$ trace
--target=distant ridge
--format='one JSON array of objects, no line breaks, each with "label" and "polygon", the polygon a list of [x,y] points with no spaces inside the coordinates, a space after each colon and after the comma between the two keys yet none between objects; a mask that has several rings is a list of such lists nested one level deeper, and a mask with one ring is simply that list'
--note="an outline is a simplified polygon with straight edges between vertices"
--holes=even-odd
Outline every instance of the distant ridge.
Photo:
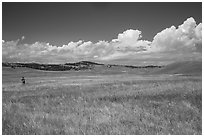
[{"label": "distant ridge", "polygon": [[177,62],[170,64],[166,66],[160,70],[156,72],[153,73],[158,74],[182,74],[189,75],[187,74],[191,75],[193,74],[194,75],[201,75],[202,73],[202,61],[184,61],[182,62]]},{"label": "distant ridge", "polygon": [[47,64],[29,63],[2,63],[2,66],[5,67],[10,67],[15,69],[17,67],[25,67],[35,69],[51,71],[63,71],[76,70],[74,71],[82,70],[86,70],[95,69],[97,67],[106,68],[108,69],[113,67],[126,68],[135,69],[150,68],[160,68],[163,66],[156,66],[152,65],[144,66],[137,66],[123,65],[109,64],[105,64],[97,63],[89,61],[82,61],[74,63],[56,64]]},{"label": "distant ridge", "polygon": [[97,63],[89,61],[79,61],[81,62],[71,63],[65,63],[65,65],[105,65],[103,64]]}]

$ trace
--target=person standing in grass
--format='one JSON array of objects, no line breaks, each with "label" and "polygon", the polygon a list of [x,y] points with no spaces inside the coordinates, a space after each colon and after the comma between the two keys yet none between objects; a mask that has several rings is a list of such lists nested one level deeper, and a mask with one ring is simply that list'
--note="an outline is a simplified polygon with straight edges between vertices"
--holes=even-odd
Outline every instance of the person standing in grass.
[{"label": "person standing in grass", "polygon": [[22,84],[25,84],[25,78],[23,77],[21,78]]}]

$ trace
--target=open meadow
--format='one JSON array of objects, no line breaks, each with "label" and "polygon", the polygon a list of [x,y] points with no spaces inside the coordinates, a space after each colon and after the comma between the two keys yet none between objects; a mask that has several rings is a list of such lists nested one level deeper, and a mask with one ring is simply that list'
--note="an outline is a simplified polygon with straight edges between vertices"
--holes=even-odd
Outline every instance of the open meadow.
[{"label": "open meadow", "polygon": [[[202,134],[202,77],[197,75],[176,75],[170,74],[140,75],[124,71],[120,73],[110,74],[85,71],[80,71],[76,72],[66,71],[61,72],[43,71],[26,68],[17,68],[15,69],[3,67],[2,74],[2,133],[11,135],[22,134],[63,134],[72,134],[105,135],[109,134],[118,135],[127,135],[132,134],[136,135],[175,134]],[[20,80],[23,75],[26,80],[26,84],[22,85]]]}]

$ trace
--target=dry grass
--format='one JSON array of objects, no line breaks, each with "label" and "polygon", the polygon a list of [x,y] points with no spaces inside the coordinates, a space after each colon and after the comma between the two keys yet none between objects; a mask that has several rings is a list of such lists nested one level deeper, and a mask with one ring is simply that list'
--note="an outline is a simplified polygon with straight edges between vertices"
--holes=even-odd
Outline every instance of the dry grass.
[{"label": "dry grass", "polygon": [[155,76],[155,80],[136,80],[116,81],[108,83],[101,83],[89,85],[73,86],[59,86],[54,88],[50,85],[37,88],[22,90],[23,91],[16,89],[16,91],[3,90],[3,99],[2,104],[3,110],[2,114],[3,134],[8,134],[12,135],[17,134],[95,134],[115,134],[113,135],[121,134],[128,135],[126,134],[144,135],[148,134],[152,135],[157,134],[202,134],[202,85],[201,78],[185,77],[174,77],[170,79],[157,79]]}]

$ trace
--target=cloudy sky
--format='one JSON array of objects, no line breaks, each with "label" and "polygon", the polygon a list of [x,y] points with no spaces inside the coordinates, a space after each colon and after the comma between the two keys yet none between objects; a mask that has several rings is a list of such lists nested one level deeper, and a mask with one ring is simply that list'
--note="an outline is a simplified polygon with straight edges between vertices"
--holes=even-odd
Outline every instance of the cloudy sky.
[{"label": "cloudy sky", "polygon": [[131,65],[166,64],[176,61],[189,60],[202,60],[202,3],[197,2],[195,3],[140,3],[137,2],[133,3],[7,3],[3,2],[2,7],[2,62],[27,62],[50,63],[59,63],[74,62],[84,60],[106,63],[125,64]]}]

